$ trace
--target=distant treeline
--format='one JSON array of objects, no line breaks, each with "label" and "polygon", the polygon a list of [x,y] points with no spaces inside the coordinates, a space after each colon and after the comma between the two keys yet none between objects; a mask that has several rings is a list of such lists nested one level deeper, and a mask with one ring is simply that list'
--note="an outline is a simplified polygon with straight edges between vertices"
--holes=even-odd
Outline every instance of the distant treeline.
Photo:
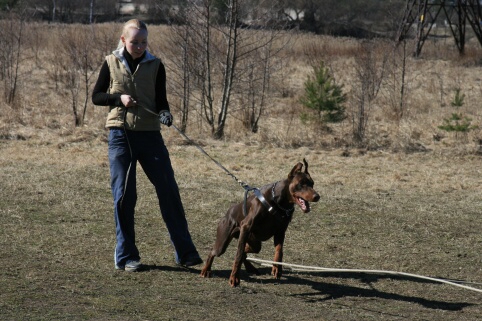
[{"label": "distant treeline", "polygon": [[239,22],[240,26],[254,28],[277,28],[296,29],[321,34],[358,37],[364,38],[368,37],[390,35],[397,29],[405,8],[406,1],[402,0],[385,1],[381,0],[273,0],[204,0],[130,0],[124,1],[106,0],[0,0],[0,11],[3,17],[13,14],[20,15],[27,20],[45,21],[56,23],[95,23],[119,21],[125,21],[133,17],[138,17],[149,23],[162,24],[185,24],[186,12],[197,6],[204,7],[207,1],[217,14],[212,17],[219,24],[226,16],[226,12],[235,5],[239,7],[241,12]]}]

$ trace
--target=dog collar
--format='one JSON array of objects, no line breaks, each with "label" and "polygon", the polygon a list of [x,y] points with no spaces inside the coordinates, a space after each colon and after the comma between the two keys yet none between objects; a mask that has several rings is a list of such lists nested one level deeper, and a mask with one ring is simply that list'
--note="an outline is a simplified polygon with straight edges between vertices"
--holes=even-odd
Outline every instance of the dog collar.
[{"label": "dog collar", "polygon": [[291,217],[294,211],[294,204],[291,209],[286,209],[282,207],[276,202],[275,197],[275,188],[278,182],[275,182],[272,187],[272,195],[273,201],[278,209],[279,209],[285,213],[280,216],[285,217]]}]

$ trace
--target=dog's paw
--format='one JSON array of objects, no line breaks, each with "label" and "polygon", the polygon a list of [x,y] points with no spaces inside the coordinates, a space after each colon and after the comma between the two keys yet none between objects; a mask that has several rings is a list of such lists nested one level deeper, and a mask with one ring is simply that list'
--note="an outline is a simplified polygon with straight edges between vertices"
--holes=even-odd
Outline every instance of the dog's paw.
[{"label": "dog's paw", "polygon": [[235,287],[239,286],[240,282],[240,281],[239,277],[233,276],[231,276],[229,280],[229,283],[231,287]]},{"label": "dog's paw", "polygon": [[203,269],[200,274],[201,277],[206,278],[210,278],[212,275],[212,271],[208,270],[205,270]]},{"label": "dog's paw", "polygon": [[272,275],[273,275],[275,279],[279,280],[281,278],[282,274],[282,270],[281,266],[277,267],[279,266],[273,266],[272,269]]}]

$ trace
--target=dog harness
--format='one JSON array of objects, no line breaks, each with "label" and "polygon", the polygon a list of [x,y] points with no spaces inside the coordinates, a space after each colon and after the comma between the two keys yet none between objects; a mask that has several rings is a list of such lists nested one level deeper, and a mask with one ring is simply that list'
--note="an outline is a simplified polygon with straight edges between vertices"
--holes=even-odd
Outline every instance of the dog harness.
[{"label": "dog harness", "polygon": [[267,201],[262,194],[258,188],[252,187],[247,186],[249,185],[244,185],[245,191],[244,201],[243,208],[243,213],[246,218],[247,214],[247,202],[248,192],[253,191],[253,192],[258,199],[268,210],[268,212],[272,212],[273,208]]}]

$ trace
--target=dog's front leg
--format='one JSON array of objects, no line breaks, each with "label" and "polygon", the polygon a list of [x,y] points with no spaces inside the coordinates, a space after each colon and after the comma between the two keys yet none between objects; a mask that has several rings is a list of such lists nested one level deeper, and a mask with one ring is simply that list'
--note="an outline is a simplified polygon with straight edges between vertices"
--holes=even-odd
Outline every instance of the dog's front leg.
[{"label": "dog's front leg", "polygon": [[231,287],[235,287],[239,285],[240,281],[239,274],[242,262],[244,261],[246,256],[245,252],[245,248],[247,240],[249,234],[252,223],[249,219],[249,221],[241,224],[240,233],[238,242],[238,246],[235,259],[233,266],[232,272],[229,279],[229,283]]},{"label": "dog's front leg", "polygon": [[[279,262],[281,263],[283,259],[283,247],[285,236],[285,232],[282,232],[282,233],[274,235],[274,241],[275,249],[274,262]],[[272,270],[272,274],[276,279],[280,279],[282,275],[282,265],[273,265]]]}]

